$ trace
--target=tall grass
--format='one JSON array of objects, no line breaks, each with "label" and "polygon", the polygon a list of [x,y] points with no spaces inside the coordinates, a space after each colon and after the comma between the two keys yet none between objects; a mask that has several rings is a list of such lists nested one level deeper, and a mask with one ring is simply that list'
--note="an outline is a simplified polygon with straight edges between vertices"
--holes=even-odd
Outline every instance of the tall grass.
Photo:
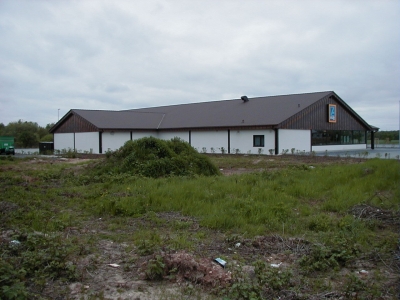
[{"label": "tall grass", "polygon": [[[17,220],[25,218],[27,225],[36,230],[53,229],[69,226],[72,222],[68,210],[80,207],[82,214],[87,214],[138,217],[150,212],[176,211],[199,219],[201,225],[214,229],[234,231],[251,236],[276,232],[293,235],[302,234],[307,231],[312,232],[328,232],[340,227],[341,219],[347,216],[350,208],[357,204],[364,203],[390,209],[398,210],[400,197],[398,184],[400,177],[398,161],[372,159],[360,164],[319,166],[312,169],[307,166],[288,167],[280,170],[230,176],[194,176],[186,177],[146,178],[130,175],[112,174],[75,176],[64,167],[51,167],[36,174],[32,170],[27,173],[47,182],[46,189],[35,188],[36,181],[27,185],[18,173],[1,174],[2,183],[8,186],[2,197],[12,197],[24,213],[17,216]],[[57,203],[64,207],[58,211],[51,211],[51,206]],[[386,197],[375,197],[376,193],[384,193]],[[10,182],[15,182],[15,186],[10,186]]]},{"label": "tall grass", "polygon": [[[399,164],[395,161],[373,160],[354,165],[317,167],[313,169],[307,168],[291,168],[283,170],[224,177],[220,176],[210,177],[172,177],[156,179],[132,177],[131,181],[113,185],[97,184],[95,190],[86,195],[85,206],[98,215],[140,216],[149,212],[178,211],[185,215],[197,217],[202,225],[214,229],[236,231],[250,236],[275,232],[294,235],[302,234],[307,231],[316,232],[326,232],[343,229],[340,224],[342,219],[347,217],[349,209],[356,204],[364,203],[378,205],[385,208],[398,209],[399,189]],[[378,192],[384,192],[392,196],[377,200],[373,195]],[[357,228],[361,226],[356,222],[350,222],[350,227]],[[326,213],[331,214],[327,218]]]}]

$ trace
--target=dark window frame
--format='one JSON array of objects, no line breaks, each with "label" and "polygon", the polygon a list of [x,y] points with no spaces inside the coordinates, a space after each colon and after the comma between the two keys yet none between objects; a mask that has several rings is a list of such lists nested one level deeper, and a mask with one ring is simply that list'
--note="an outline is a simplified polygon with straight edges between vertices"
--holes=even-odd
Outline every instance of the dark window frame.
[{"label": "dark window frame", "polygon": [[253,135],[253,147],[265,147],[265,136],[263,135]]}]

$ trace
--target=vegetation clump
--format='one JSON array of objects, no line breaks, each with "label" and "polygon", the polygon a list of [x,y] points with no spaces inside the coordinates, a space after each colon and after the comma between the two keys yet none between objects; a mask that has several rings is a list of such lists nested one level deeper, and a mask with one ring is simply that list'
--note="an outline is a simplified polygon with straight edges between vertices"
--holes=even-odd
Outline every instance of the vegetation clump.
[{"label": "vegetation clump", "polygon": [[20,234],[15,236],[17,239],[9,241],[9,238],[3,236],[4,241],[0,243],[0,251],[2,254],[0,258],[0,280],[1,284],[0,293],[0,299],[42,299],[35,296],[40,295],[46,285],[50,281],[59,280],[67,282],[77,280],[76,266],[68,259],[73,252],[73,243],[64,239],[59,235],[50,236],[42,233],[30,233],[28,234]]},{"label": "vegetation clump", "polygon": [[147,177],[156,178],[170,176],[186,176],[201,175],[206,176],[219,175],[220,173],[217,167],[210,161],[208,157],[199,153],[186,142],[178,138],[174,138],[168,141],[162,140],[152,137],[147,137],[133,141],[128,141],[121,148],[114,152],[110,152],[106,154],[107,159],[104,165],[99,165],[98,168],[102,171],[107,171],[113,173],[127,173]]}]

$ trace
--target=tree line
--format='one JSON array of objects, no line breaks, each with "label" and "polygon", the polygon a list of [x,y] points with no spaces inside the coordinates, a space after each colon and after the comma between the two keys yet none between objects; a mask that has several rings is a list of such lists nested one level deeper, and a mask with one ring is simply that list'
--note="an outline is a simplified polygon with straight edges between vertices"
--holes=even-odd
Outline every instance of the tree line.
[{"label": "tree line", "polygon": [[0,122],[0,136],[13,136],[15,139],[15,148],[36,148],[39,146],[39,142],[53,142],[53,135],[49,133],[50,128],[55,124],[53,123],[47,124],[46,127],[41,127],[35,122],[29,122],[20,120],[16,122],[10,122],[7,126]]},{"label": "tree line", "polygon": [[[392,131],[379,131],[374,134],[375,139],[391,141],[394,140],[399,140],[399,132],[398,130],[394,130]],[[368,139],[370,139],[370,133],[368,133]]]}]

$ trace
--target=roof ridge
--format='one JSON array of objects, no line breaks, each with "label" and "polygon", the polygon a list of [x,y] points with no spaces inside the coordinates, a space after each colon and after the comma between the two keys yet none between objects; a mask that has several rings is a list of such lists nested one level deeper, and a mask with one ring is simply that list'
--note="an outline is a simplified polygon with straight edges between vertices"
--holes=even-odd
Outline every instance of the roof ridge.
[{"label": "roof ridge", "polygon": [[81,111],[88,112],[113,112],[118,113],[122,112],[133,113],[153,114],[164,114],[161,112],[154,112],[138,111],[134,111],[137,109],[121,110],[113,110],[95,109],[71,109],[71,111],[77,112]]},{"label": "roof ridge", "polygon": [[[241,100],[241,98],[237,98],[233,99],[228,99],[218,100],[204,101],[198,102],[182,103],[169,105],[165,105],[148,107],[136,108],[126,110],[122,110],[125,111],[144,110],[149,109],[153,109],[167,107],[173,107],[185,105],[198,105],[206,103],[216,103],[221,102],[232,101]],[[317,92],[299,93],[293,94],[275,95],[267,96],[247,97],[251,100],[252,99],[267,98],[271,98],[289,96],[294,96],[305,95],[310,94],[308,95],[315,94],[332,93],[335,91],[320,91],[322,92]]]}]

